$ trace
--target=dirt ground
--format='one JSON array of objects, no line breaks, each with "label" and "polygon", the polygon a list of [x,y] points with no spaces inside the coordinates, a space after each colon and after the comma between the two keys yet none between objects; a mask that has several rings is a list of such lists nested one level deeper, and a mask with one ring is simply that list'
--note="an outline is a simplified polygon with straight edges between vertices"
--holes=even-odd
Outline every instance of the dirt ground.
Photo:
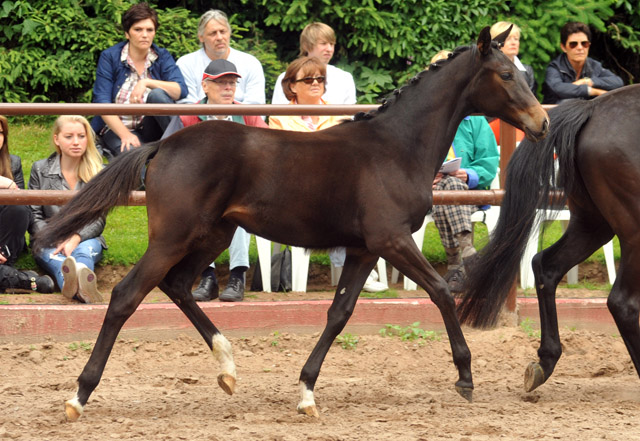
[{"label": "dirt ground", "polygon": [[0,417],[0,439],[31,440],[235,440],[498,440],[640,440],[637,424],[640,416],[640,382],[620,337],[587,331],[562,329],[564,353],[551,379],[532,394],[523,391],[523,371],[529,362],[536,359],[537,337],[521,327],[504,327],[489,331],[464,330],[473,355],[474,403],[465,402],[454,390],[456,375],[446,334],[436,340],[402,341],[397,337],[359,334],[356,349],[343,349],[336,343],[329,352],[316,387],[316,400],[321,416],[316,419],[297,414],[299,372],[319,335],[275,334],[259,337],[231,338],[238,370],[237,393],[228,397],[215,383],[219,368],[202,340],[185,334],[165,340],[150,338],[118,339],[101,381],[77,423],[65,422],[63,403],[75,395],[77,378],[88,358],[93,342],[65,343],[50,341],[27,345],[0,344],[0,399],[4,411]]}]

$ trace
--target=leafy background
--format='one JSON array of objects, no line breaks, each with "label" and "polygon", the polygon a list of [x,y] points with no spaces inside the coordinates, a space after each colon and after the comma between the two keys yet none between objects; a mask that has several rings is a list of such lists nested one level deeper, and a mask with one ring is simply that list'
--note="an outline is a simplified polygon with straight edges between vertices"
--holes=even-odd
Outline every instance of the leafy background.
[{"label": "leafy background", "polygon": [[[513,1],[491,0],[345,0],[338,2],[331,0],[253,0],[219,1],[184,0],[150,2],[159,12],[160,26],[156,42],[170,51],[176,58],[198,48],[196,29],[200,14],[210,8],[220,8],[230,15],[234,36],[232,45],[258,56],[265,70],[269,98],[276,78],[297,55],[300,30],[310,21],[321,21],[335,28],[338,43],[333,63],[353,73],[360,103],[373,103],[425,67],[433,54],[441,49],[471,43],[481,28],[503,19],[515,22],[523,29],[520,58],[534,67],[539,85],[543,82],[546,65],[559,51],[559,28],[568,20],[578,20],[589,24],[595,32],[591,55],[622,76],[626,83],[636,83],[640,77],[640,10],[635,2],[623,0],[578,0],[571,2],[559,0],[525,0]],[[6,102],[90,102],[98,53],[124,38],[119,22],[122,15],[133,2],[118,0],[5,0],[0,5],[0,100]]]}]

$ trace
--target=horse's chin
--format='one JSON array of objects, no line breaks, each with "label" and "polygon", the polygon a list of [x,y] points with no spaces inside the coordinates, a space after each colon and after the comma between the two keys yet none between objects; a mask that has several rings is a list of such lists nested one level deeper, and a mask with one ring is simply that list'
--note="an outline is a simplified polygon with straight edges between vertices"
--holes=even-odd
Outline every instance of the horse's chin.
[{"label": "horse's chin", "polygon": [[533,142],[537,142],[543,140],[546,136],[548,132],[548,130],[538,131],[533,131],[527,128],[524,130],[525,136],[529,141]]}]

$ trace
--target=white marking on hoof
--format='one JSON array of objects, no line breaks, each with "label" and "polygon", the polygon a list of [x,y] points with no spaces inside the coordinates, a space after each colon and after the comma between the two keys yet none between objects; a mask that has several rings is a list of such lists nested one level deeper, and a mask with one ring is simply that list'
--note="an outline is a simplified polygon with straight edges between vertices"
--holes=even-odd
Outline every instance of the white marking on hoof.
[{"label": "white marking on hoof", "polygon": [[301,395],[301,400],[297,407],[298,412],[310,416],[315,417],[319,417],[319,413],[315,404],[314,395],[313,391],[308,389],[304,382],[300,382],[299,386]]},{"label": "white marking on hoof", "polygon": [[77,395],[74,398],[65,402],[65,412],[67,420],[71,422],[77,421],[83,412],[83,406],[79,402]]},{"label": "white marking on hoof", "polygon": [[[233,359],[231,343],[221,334],[217,334],[212,337],[212,354],[220,364],[221,368],[221,372],[218,378],[219,385],[229,394],[232,394],[235,387],[236,371],[236,367]],[[229,390],[221,385],[220,385],[221,377],[228,380],[223,382],[229,386]]]}]

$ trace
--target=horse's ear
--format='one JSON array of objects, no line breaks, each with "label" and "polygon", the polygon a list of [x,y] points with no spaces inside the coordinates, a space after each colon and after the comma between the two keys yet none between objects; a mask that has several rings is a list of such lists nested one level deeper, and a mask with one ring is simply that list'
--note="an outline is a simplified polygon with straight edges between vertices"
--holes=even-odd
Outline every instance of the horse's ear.
[{"label": "horse's ear", "polygon": [[500,48],[502,48],[513,27],[512,23],[507,30],[506,30],[502,33],[498,35],[493,40],[498,42]]},{"label": "horse's ear", "polygon": [[487,25],[487,27],[483,28],[478,37],[477,46],[480,52],[483,56],[488,54],[491,49],[491,40],[490,29]]}]

